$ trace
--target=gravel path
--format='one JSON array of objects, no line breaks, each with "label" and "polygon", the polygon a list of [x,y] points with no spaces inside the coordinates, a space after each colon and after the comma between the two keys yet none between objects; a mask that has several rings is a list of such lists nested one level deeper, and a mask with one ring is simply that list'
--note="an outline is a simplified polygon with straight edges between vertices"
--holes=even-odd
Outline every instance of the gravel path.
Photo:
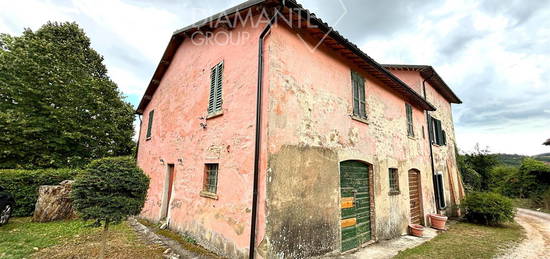
[{"label": "gravel path", "polygon": [[535,259],[543,258],[550,259],[550,214],[543,213],[525,209],[519,209],[515,219],[526,231],[526,238],[516,247],[510,250],[509,252],[502,256],[498,257],[499,259],[526,258],[537,258]]}]

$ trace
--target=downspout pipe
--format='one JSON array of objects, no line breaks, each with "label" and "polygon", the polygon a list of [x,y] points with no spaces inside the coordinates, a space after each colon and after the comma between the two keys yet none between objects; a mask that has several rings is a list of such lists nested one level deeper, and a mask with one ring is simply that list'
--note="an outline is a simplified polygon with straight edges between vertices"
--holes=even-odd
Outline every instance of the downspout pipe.
[{"label": "downspout pipe", "polygon": [[261,141],[262,104],[264,61],[263,62],[264,55],[264,44],[266,36],[269,34],[278,14],[281,9],[277,9],[259,36],[258,53],[258,75],[257,84],[256,117],[255,143],[254,160],[253,192],[251,218],[251,226],[249,250],[249,258],[252,259],[255,257],[256,230],[258,203],[258,191],[259,179],[260,163]]},{"label": "downspout pipe", "polygon": [[[426,111],[426,117],[428,130],[429,148],[430,156],[430,160],[432,175],[433,189],[435,200],[436,209],[440,211],[439,195],[437,191],[437,182],[435,170],[435,166],[433,152],[433,148],[432,144],[433,140],[432,134],[430,132],[432,129],[432,123],[430,117],[429,111]],[[426,101],[427,101],[426,85],[425,84],[426,82],[435,76],[435,72],[434,74],[433,71],[429,78],[424,79],[422,83],[423,91],[423,96]]]},{"label": "downspout pipe", "polygon": [[137,113],[138,117],[139,121],[140,121],[139,126],[138,137],[136,145],[136,152],[134,156],[134,159],[137,161],[139,149],[140,139],[141,135],[142,123],[142,115],[138,114]]}]

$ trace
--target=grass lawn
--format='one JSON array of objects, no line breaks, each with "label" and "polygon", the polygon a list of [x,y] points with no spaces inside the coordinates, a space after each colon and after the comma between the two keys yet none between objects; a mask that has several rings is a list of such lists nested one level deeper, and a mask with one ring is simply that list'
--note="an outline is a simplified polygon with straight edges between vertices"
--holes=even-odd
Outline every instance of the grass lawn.
[{"label": "grass lawn", "polygon": [[433,239],[417,247],[402,251],[394,258],[461,258],[492,258],[497,254],[505,249],[517,244],[524,236],[524,232],[521,226],[516,223],[510,223],[500,227],[490,227],[460,222],[451,226],[449,231],[444,232]]},{"label": "grass lawn", "polygon": [[[99,255],[101,239],[101,229],[85,227],[90,224],[79,220],[43,223],[33,223],[30,218],[11,218],[9,224],[0,227],[0,258],[93,258]],[[126,222],[111,228],[108,240],[107,258],[162,258],[164,248],[156,245],[146,244],[140,240],[134,231]]]}]

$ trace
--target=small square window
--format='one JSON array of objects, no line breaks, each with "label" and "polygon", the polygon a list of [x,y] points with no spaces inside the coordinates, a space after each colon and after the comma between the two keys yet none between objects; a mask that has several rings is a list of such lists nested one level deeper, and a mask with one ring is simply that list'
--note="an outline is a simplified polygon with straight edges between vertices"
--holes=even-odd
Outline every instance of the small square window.
[{"label": "small square window", "polygon": [[394,168],[390,168],[389,171],[389,180],[390,194],[399,194],[399,180],[398,169]]},{"label": "small square window", "polygon": [[217,192],[218,172],[219,165],[217,164],[206,164],[205,171],[204,183],[203,188],[203,192],[205,192],[211,194],[216,194]]}]

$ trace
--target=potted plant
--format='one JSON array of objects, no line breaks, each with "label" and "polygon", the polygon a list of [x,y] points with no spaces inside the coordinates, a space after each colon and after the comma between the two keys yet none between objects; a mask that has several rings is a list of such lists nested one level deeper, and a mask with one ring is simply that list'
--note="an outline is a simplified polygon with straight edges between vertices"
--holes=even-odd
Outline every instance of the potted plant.
[{"label": "potted plant", "polygon": [[434,228],[440,230],[446,230],[446,229],[445,225],[448,218],[447,216],[436,214],[431,214],[429,215],[432,228]]},{"label": "potted plant", "polygon": [[414,224],[410,224],[409,227],[411,236],[412,235],[418,237],[422,237],[423,235],[424,227],[422,225]]}]

